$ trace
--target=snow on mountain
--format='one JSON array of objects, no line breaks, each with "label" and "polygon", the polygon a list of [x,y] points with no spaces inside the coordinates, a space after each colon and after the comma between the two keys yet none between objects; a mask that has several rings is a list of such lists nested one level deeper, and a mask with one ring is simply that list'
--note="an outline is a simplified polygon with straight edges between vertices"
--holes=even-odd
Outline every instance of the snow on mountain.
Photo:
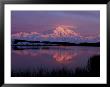
[{"label": "snow on mountain", "polygon": [[78,33],[73,30],[75,29],[71,29],[72,27],[71,26],[67,26],[61,25],[62,26],[57,26],[53,31],[53,33],[49,34],[43,34],[36,32],[32,32],[28,33],[24,32],[20,32],[18,33],[12,34],[12,39],[19,39],[26,40],[41,41],[49,41],[64,42],[71,42],[75,43],[86,42],[99,42],[100,40],[100,36],[96,37],[91,36],[87,37],[82,36]]}]

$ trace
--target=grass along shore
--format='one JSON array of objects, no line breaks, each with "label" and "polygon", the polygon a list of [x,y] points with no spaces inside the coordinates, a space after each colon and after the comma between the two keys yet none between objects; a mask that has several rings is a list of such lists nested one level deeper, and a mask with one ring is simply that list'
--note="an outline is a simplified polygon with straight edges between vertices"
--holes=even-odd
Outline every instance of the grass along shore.
[{"label": "grass along shore", "polygon": [[65,67],[59,70],[55,70],[57,69],[50,71],[47,69],[45,69],[41,68],[37,70],[37,73],[36,70],[33,69],[32,71],[26,70],[22,71],[24,70],[19,70],[15,71],[17,70],[12,70],[11,72],[11,76],[14,77],[99,77],[100,75],[100,56],[98,55],[94,55],[96,56],[92,56],[88,61],[88,63],[86,67],[82,69],[83,68],[77,68],[75,71],[66,69]]}]

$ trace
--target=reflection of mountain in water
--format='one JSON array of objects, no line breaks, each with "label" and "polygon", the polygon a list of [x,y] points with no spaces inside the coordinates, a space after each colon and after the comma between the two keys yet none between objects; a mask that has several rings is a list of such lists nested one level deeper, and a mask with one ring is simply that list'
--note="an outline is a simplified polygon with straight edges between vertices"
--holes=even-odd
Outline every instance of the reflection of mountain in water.
[{"label": "reflection of mountain in water", "polygon": [[75,57],[76,55],[77,57],[77,53],[73,53],[73,54],[66,52],[55,52],[57,53],[53,54],[53,58],[58,62],[60,63],[64,63],[71,62],[71,59]]},{"label": "reflection of mountain in water", "polygon": [[[49,46],[51,47],[47,46],[38,46],[38,49],[33,50],[35,49],[21,50],[15,50],[17,49],[13,50],[12,51],[12,52],[17,54],[20,55],[25,55],[29,56],[36,57],[39,55],[48,55],[52,56],[53,59],[59,63],[67,63],[71,62],[71,60],[76,58],[84,56],[84,55],[86,51],[87,55],[85,55],[89,57],[93,55],[99,54],[99,52],[97,48],[94,52],[93,50],[95,49],[93,47],[89,47],[89,49],[88,51],[88,47],[77,47],[77,48],[76,50],[75,46],[70,47],[66,46],[68,47],[64,46],[65,47],[61,46],[60,47],[58,46]],[[18,48],[21,47],[19,48],[23,48],[23,46],[18,46]],[[25,48],[27,47],[29,46],[25,46]]]}]

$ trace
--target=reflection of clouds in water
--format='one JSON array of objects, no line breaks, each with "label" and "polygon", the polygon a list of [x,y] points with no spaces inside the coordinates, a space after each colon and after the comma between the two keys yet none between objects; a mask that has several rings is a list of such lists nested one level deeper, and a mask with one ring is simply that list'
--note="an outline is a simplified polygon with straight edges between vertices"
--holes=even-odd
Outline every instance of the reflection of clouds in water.
[{"label": "reflection of clouds in water", "polygon": [[95,50],[89,47],[84,47],[86,48],[82,47],[50,47],[50,49],[44,49],[30,50],[12,50],[12,54],[13,53],[23,56],[25,55],[26,56],[32,56],[29,58],[40,58],[38,56],[46,55],[53,56],[51,57],[59,63],[67,63],[71,62],[72,59],[83,57],[89,57],[94,55],[99,54],[99,49],[97,49]]}]

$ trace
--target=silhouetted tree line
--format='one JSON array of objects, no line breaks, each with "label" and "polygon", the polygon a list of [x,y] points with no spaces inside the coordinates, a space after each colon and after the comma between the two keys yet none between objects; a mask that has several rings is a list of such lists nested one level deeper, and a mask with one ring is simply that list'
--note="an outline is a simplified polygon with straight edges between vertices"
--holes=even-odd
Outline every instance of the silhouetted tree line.
[{"label": "silhouetted tree line", "polygon": [[[21,40],[16,39],[12,41],[12,45],[20,45],[18,46],[22,45],[26,45],[27,44],[16,44],[19,42],[26,42],[30,43],[30,45],[37,45],[38,44],[40,47],[40,42],[41,44],[42,42],[44,47],[45,45],[48,46],[54,46],[52,45],[57,46],[93,46],[100,47],[100,42],[92,43],[86,43],[88,42],[82,43],[77,43],[63,42],[57,42],[43,41],[35,41]],[[28,45],[29,47],[29,43]],[[36,44],[35,44],[35,43],[36,43]]]}]

